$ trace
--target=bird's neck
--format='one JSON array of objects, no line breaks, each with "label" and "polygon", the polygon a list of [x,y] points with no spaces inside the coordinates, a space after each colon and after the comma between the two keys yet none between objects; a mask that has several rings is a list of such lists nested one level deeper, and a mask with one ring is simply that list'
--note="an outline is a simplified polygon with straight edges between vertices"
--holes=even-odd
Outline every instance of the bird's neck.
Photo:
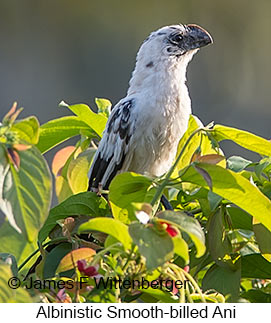
[{"label": "bird's neck", "polygon": [[182,108],[180,105],[184,105],[187,110],[190,111],[191,107],[190,99],[186,85],[186,71],[188,63],[191,59],[179,57],[179,59],[173,58],[172,60],[168,60],[155,62],[144,60],[146,61],[138,60],[129,84],[128,95],[146,94],[149,98],[161,103],[161,105],[166,105],[173,101],[177,104],[171,104],[173,113],[175,109]]}]

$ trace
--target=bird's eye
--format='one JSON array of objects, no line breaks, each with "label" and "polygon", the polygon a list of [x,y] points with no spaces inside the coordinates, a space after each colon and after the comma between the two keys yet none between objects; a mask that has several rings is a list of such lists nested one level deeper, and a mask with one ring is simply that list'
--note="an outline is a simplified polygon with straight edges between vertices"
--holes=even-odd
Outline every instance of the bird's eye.
[{"label": "bird's eye", "polygon": [[180,43],[182,40],[183,39],[182,35],[178,34],[176,34],[171,37],[171,41],[175,43]]}]

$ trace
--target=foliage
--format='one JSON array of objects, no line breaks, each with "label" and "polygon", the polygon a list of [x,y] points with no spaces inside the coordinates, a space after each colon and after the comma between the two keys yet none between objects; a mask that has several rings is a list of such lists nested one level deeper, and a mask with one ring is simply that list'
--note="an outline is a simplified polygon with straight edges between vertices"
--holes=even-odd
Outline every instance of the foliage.
[{"label": "foliage", "polygon": [[[190,117],[188,129],[181,140],[175,161],[168,173],[158,179],[130,172],[117,175],[113,180],[108,191],[87,192],[88,181],[87,174],[110,112],[111,103],[104,99],[96,99],[97,114],[84,104],[70,105],[63,102],[59,106],[70,109],[75,115],[50,121],[40,126],[34,115],[22,120],[17,119],[20,112],[15,103],[0,125],[0,209],[4,216],[0,226],[0,302],[24,302],[46,300],[50,302],[223,302],[239,301],[256,302],[271,302],[271,142],[248,132],[220,125],[211,124],[205,127],[194,116]],[[240,156],[225,157],[219,145],[222,140],[229,140],[260,155],[257,161],[249,161]],[[43,154],[64,141],[75,136],[80,136],[76,146],[67,146],[56,153],[50,171]],[[55,190],[59,203],[51,208],[52,184],[51,172],[53,173]],[[165,210],[160,201],[162,194],[166,195],[174,210]],[[20,280],[15,289],[8,287],[8,280],[14,276]],[[31,280],[34,286],[29,287]]]}]

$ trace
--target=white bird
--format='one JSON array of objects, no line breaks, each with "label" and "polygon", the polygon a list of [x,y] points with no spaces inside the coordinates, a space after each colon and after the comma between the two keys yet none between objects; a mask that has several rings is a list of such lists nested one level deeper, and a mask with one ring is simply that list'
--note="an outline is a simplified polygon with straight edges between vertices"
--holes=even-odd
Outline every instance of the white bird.
[{"label": "white bird", "polygon": [[199,48],[212,43],[212,39],[209,33],[197,25],[183,25],[182,24],[163,27],[151,33],[141,46],[137,55],[136,64],[129,85],[127,96],[119,101],[112,110],[89,172],[89,190],[94,190],[100,187],[106,190],[116,173],[128,171],[155,176],[160,176],[168,171],[175,157],[179,141],[187,128],[189,116],[191,112],[191,102],[186,84],[186,73],[187,65]]}]

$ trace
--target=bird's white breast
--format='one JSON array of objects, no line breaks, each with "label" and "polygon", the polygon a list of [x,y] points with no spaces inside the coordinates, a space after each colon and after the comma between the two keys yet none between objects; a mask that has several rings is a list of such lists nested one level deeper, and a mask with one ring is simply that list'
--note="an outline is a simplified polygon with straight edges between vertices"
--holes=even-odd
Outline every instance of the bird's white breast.
[{"label": "bird's white breast", "polygon": [[183,70],[180,66],[174,65],[159,64],[153,67],[149,77],[145,77],[143,82],[134,74],[128,94],[133,95],[135,102],[135,106],[133,112],[133,116],[136,120],[132,148],[130,152],[130,156],[124,166],[124,170],[134,171],[140,173],[148,173],[157,176],[159,176],[167,172],[175,158],[179,140],[187,129],[188,120],[191,113],[191,104],[187,88],[185,84],[185,75],[186,63]]}]

